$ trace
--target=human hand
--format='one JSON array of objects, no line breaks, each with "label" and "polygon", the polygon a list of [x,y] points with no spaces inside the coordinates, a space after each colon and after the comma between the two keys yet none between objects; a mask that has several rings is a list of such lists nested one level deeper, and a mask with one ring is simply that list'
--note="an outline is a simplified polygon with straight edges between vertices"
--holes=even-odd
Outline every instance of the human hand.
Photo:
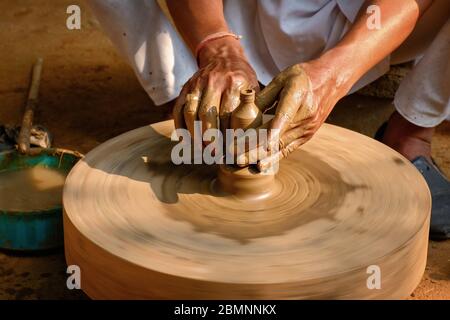
[{"label": "human hand", "polygon": [[[324,122],[338,100],[345,95],[349,88],[347,85],[341,85],[336,82],[332,69],[316,60],[306,63],[296,64],[284,70],[278,75],[261,91],[257,94],[256,103],[262,110],[266,110],[277,103],[275,115],[269,124],[263,125],[268,128],[267,146],[258,145],[256,149],[250,150],[238,157],[238,164],[242,166],[257,162],[260,170],[264,171],[281,158],[283,158],[309,140]],[[269,157],[265,152],[269,151]]]},{"label": "human hand", "polygon": [[259,86],[255,72],[250,65],[247,60],[240,45],[238,40],[228,37],[212,41],[206,45],[200,50],[198,58],[199,65],[199,69],[188,81],[184,86],[180,94],[175,103],[173,114],[176,128],[187,128],[193,138],[195,133],[194,121],[199,120],[202,122],[202,133],[208,129],[213,128],[218,128],[217,123],[217,116],[219,116],[220,124],[220,128],[224,134],[225,129],[229,127],[231,113],[239,104],[240,91],[244,89],[253,89],[258,90]]}]

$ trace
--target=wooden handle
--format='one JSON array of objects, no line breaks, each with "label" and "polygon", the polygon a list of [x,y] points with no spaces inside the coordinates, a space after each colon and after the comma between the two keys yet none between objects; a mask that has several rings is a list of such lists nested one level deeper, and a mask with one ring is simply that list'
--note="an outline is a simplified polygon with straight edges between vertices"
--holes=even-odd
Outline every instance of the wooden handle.
[{"label": "wooden handle", "polygon": [[43,62],[43,58],[38,58],[36,62],[33,67],[31,86],[29,91],[21,128],[18,139],[18,148],[20,152],[25,154],[29,152],[30,146],[30,138],[31,130],[33,123],[34,112],[35,112],[37,105],[40,80]]}]

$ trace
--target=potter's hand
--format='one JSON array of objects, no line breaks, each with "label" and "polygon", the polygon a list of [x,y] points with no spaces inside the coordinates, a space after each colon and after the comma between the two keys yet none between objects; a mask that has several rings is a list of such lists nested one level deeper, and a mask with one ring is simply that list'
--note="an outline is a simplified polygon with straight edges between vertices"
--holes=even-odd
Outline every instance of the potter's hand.
[{"label": "potter's hand", "polygon": [[231,113],[239,104],[239,99],[240,91],[247,88],[258,89],[258,84],[255,72],[249,64],[240,45],[238,40],[228,37],[212,41],[206,45],[200,50],[198,58],[199,62],[199,69],[184,86],[175,104],[173,114],[176,128],[188,128],[192,137],[194,134],[194,121],[198,120],[202,121],[202,128],[203,132],[210,128],[217,128],[217,115],[220,119],[220,128],[223,130],[229,127],[229,121]]},{"label": "potter's hand", "polygon": [[259,161],[258,166],[262,171],[267,168],[275,161],[286,156],[310,139],[323,123],[336,103],[346,92],[347,88],[339,89],[331,70],[327,66],[315,61],[306,63],[296,64],[286,69],[273,79],[256,97],[256,103],[262,110],[266,110],[276,104],[276,111],[274,117],[269,124],[268,141],[267,148],[271,156],[265,157],[260,145],[257,149],[248,151],[244,156],[239,158],[242,166],[252,162]]}]

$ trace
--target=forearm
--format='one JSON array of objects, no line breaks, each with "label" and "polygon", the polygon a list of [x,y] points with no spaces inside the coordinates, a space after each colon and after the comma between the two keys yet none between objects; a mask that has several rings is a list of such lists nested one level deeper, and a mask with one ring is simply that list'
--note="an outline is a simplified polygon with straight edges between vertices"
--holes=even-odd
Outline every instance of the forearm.
[{"label": "forearm", "polygon": [[[322,55],[318,60],[318,65],[323,65],[332,66],[332,72],[337,84],[343,86],[347,90],[368,71],[385,57],[396,49],[408,36],[412,31],[419,17],[428,7],[431,2],[430,0],[404,0],[400,1],[384,0],[372,0],[365,3],[352,27],[342,40],[333,48]],[[370,29],[367,24],[367,20],[369,16],[366,12],[368,6],[377,5],[380,10],[381,28],[377,29]]]},{"label": "forearm", "polygon": [[[229,31],[223,12],[223,5],[222,0],[167,0],[167,5],[179,32],[192,53],[195,54],[195,50],[199,43],[208,35],[219,32]],[[240,52],[242,51],[238,41],[230,36],[225,38],[213,41],[214,45],[211,43],[204,51],[212,50],[211,54],[216,54],[220,48],[226,47],[233,51]],[[202,55],[208,54],[203,52]]]}]

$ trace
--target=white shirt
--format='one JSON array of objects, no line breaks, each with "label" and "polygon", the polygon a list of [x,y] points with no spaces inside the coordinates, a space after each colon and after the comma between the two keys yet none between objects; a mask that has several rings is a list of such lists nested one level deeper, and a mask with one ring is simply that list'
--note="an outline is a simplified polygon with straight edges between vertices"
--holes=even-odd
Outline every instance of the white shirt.
[{"label": "white shirt", "polygon": [[[266,84],[283,69],[294,64],[314,59],[337,43],[348,30],[359,12],[364,0],[244,0],[224,0],[224,14],[230,29],[235,33],[243,36],[241,41],[246,54],[261,83]],[[91,0],[91,5],[105,31],[133,68],[143,87],[157,105],[173,100],[177,97],[183,85],[198,68],[194,58],[155,0],[128,1],[118,0]],[[351,91],[356,90],[379,77],[389,69],[389,56],[363,76]]]}]

